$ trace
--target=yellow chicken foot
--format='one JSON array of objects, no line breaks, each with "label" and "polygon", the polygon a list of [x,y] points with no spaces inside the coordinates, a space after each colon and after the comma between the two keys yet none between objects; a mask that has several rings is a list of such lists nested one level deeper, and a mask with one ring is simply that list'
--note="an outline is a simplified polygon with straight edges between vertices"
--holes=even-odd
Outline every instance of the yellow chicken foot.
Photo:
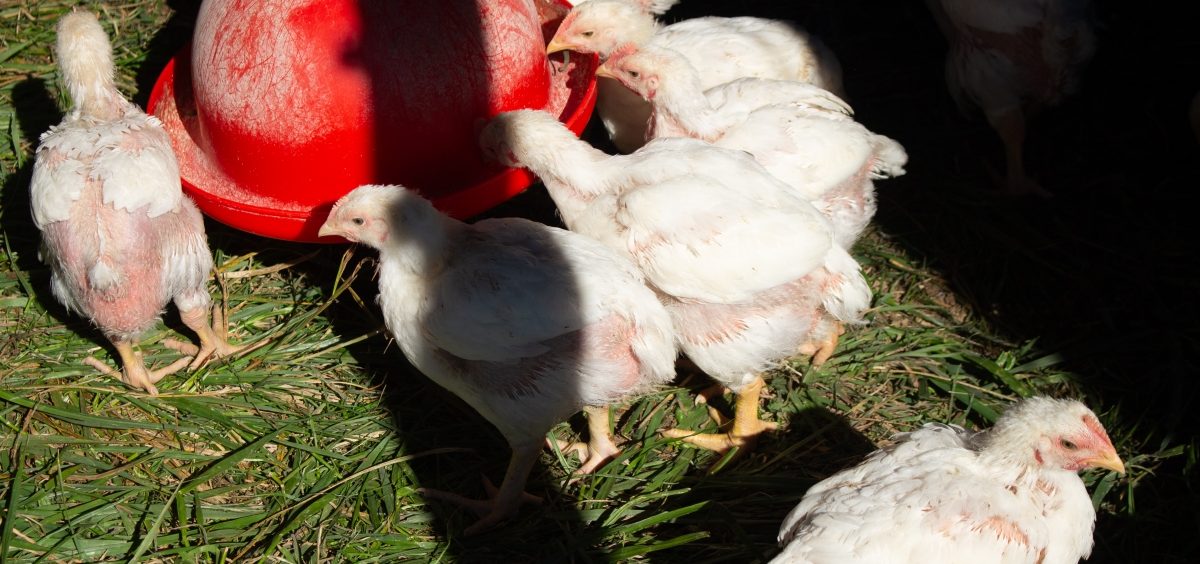
[{"label": "yellow chicken foot", "polygon": [[727,387],[722,384],[717,383],[702,389],[698,391],[695,401],[698,404],[706,405],[709,416],[720,428],[726,428],[731,420],[727,417],[711,404],[713,398],[722,397],[725,393],[730,391]]},{"label": "yellow chicken foot", "polygon": [[[219,305],[212,308],[212,324],[208,319],[208,312],[201,308],[196,308],[180,312],[181,320],[198,335],[200,342],[200,347],[172,339],[164,339],[163,344],[184,354],[191,355],[194,359],[189,366],[189,370],[194,370],[213,357],[220,358],[229,356],[242,351],[246,347],[230,345],[227,340],[228,331],[222,310]],[[213,329],[218,326],[218,330]]]},{"label": "yellow chicken foot", "polygon": [[839,321],[834,329],[824,340],[814,341],[803,343],[797,351],[801,354],[811,356],[811,366],[818,367],[824,364],[832,355],[835,351],[841,334],[845,331],[844,327]]},{"label": "yellow chicken foot", "polygon": [[121,359],[122,371],[118,373],[106,364],[95,358],[90,356],[84,359],[84,363],[95,368],[100,372],[118,379],[130,387],[144,390],[151,395],[157,395],[158,391],[154,385],[164,377],[180,370],[191,360],[190,356],[183,357],[163,368],[152,371],[147,369],[140,354],[134,350],[130,342],[113,340],[113,343]]},{"label": "yellow chicken foot", "polygon": [[541,503],[541,499],[524,491],[528,476],[540,452],[540,443],[514,448],[503,482],[498,490],[485,481],[487,487],[489,499],[479,500],[440,490],[425,488],[417,490],[428,498],[446,501],[470,509],[480,515],[481,519],[464,530],[464,535],[469,536],[485,531],[514,516],[523,502]]},{"label": "yellow chicken foot", "polygon": [[573,473],[578,476],[592,473],[602,465],[612,459],[621,452],[612,440],[609,429],[610,423],[609,411],[607,407],[585,406],[583,410],[587,416],[589,439],[587,443],[566,441],[554,439],[558,448],[562,453],[575,452],[578,456],[582,465]]},{"label": "yellow chicken foot", "polygon": [[766,385],[761,377],[756,377],[753,381],[740,391],[737,395],[734,418],[730,429],[727,433],[702,434],[682,429],[670,429],[662,431],[663,436],[682,440],[702,448],[719,452],[725,452],[732,448],[736,447],[743,451],[751,449],[761,433],[775,430],[778,424],[762,421],[758,416],[758,404],[762,389]]}]

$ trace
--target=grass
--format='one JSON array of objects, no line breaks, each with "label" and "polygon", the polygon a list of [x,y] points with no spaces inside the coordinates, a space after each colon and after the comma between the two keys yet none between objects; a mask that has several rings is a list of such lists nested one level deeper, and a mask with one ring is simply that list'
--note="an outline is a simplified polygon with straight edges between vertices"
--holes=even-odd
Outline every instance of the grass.
[{"label": "grass", "polygon": [[[704,426],[708,419],[689,389],[705,384],[695,377],[633,403],[615,420],[626,451],[594,476],[571,482],[575,461],[547,451],[534,471],[529,488],[546,500],[501,529],[472,539],[460,535],[473,516],[421,497],[416,489],[427,486],[480,495],[480,473],[498,480],[509,455],[501,436],[462,402],[412,371],[387,339],[374,303],[373,257],[363,250],[290,244],[258,238],[209,222],[209,238],[219,268],[210,289],[228,311],[234,341],[267,344],[238,358],[167,378],[157,398],[134,392],[80,364],[85,356],[115,357],[97,331],[53,302],[28,209],[28,182],[35,138],[60,118],[65,103],[50,57],[54,22],[73,2],[0,1],[0,328],[0,560],[59,562],[132,561],[322,561],[753,562],[772,557],[777,524],[812,483],[853,462],[891,435],[933,420],[984,426],[1012,399],[1035,393],[1084,397],[1099,413],[1131,470],[1128,475],[1084,474],[1099,511],[1094,562],[1183,561],[1197,550],[1196,444],[1189,417],[1195,397],[1195,334],[1166,322],[1193,314],[1189,249],[1178,240],[1188,207],[1176,191],[1194,158],[1191,145],[1170,154],[1175,168],[1096,164],[1149,157],[1158,141],[1177,143],[1181,132],[1120,115],[1116,132],[1084,119],[1109,101],[1090,93],[1045,120],[1036,153],[1044,183],[1061,192],[1054,203],[1010,201],[990,195],[979,155],[997,148],[985,128],[953,114],[940,81],[940,40],[927,39],[898,67],[869,48],[914,28],[933,34],[918,6],[893,6],[884,19],[908,25],[855,29],[852,4],[805,22],[825,35],[842,58],[861,120],[905,143],[913,156],[909,176],[880,184],[881,209],[875,228],[855,249],[877,294],[869,326],[847,333],[831,362],[815,370],[800,359],[781,367],[770,380],[764,413],[784,426],[749,456],[708,474],[714,456],[656,437],[662,425]],[[93,5],[113,32],[120,87],[143,104],[158,68],[188,36],[193,4],[129,0]],[[174,359],[157,343],[183,329],[172,311],[140,346],[152,365]],[[1101,82],[1130,56],[1114,32],[1092,75]],[[521,215],[547,206],[544,193],[534,189],[497,213]],[[745,10],[797,20],[796,9],[752,1]],[[1143,115],[1167,115],[1166,94],[1143,103]],[[725,8],[690,0],[679,9],[711,14]],[[581,427],[572,420],[554,431],[565,437]],[[1132,15],[1101,4],[1112,21]]]}]

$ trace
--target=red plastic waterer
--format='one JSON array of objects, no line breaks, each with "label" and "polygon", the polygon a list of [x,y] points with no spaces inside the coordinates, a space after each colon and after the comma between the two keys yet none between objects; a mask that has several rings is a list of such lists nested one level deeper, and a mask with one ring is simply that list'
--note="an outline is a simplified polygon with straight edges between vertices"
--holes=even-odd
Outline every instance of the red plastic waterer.
[{"label": "red plastic waterer", "polygon": [[205,0],[199,12],[192,44],[166,65],[151,94],[148,111],[163,120],[179,159],[184,189],[208,216],[238,229],[277,239],[312,242],[332,203],[356,186],[371,183],[397,183],[419,190],[449,215],[465,219],[521,193],[534,179],[526,170],[504,168],[483,160],[476,140],[481,121],[506,110],[533,108],[551,112],[578,134],[586,124],[595,103],[594,56],[548,60],[544,45],[570,6],[562,0]]}]

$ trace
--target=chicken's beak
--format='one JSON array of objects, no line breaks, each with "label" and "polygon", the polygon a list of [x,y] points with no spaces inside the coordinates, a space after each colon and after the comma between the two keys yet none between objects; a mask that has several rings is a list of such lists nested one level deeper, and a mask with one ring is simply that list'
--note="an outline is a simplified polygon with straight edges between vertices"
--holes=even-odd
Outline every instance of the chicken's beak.
[{"label": "chicken's beak", "polygon": [[1122,474],[1126,472],[1124,463],[1114,450],[1112,450],[1103,455],[1088,459],[1084,461],[1087,465],[1099,468],[1104,468]]},{"label": "chicken's beak", "polygon": [[557,52],[572,49],[573,46],[567,43],[559,41],[555,36],[546,47],[546,54],[550,55]]},{"label": "chicken's beak", "polygon": [[338,230],[330,226],[328,222],[327,222],[321,226],[318,232],[318,237],[339,236],[342,234]]},{"label": "chicken's beak", "polygon": [[608,66],[605,64],[597,68],[596,73],[595,73],[597,77],[605,77],[609,78],[616,79],[616,77]]}]

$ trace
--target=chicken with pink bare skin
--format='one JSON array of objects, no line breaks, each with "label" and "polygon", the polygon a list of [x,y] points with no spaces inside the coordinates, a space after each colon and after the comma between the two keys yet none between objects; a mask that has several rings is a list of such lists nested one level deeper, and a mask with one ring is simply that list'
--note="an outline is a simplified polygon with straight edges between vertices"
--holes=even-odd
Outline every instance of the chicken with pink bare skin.
[{"label": "chicken with pink bare skin", "polygon": [[[546,49],[548,54],[566,50],[597,55],[604,61],[620,46],[627,44],[664,46],[680,52],[699,70],[702,87],[707,88],[745,77],[769,78],[810,83],[838,94],[842,92],[841,68],[832,52],[816,38],[786,22],[753,17],[705,17],[686,20],[665,26],[656,21],[654,14],[663,12],[676,2],[657,0],[590,0],[575,6],[562,23]],[[627,154],[643,145],[650,108],[647,103],[614,81],[602,78],[598,83],[598,96],[596,110],[618,150]]]},{"label": "chicken with pink bare skin", "polygon": [[715,147],[701,141],[679,138],[655,140],[630,155],[608,155],[581,141],[546,112],[523,110],[500,114],[484,128],[480,141],[485,154],[506,165],[526,167],[543,180],[568,228],[594,238],[633,260],[671,312],[681,349],[704,372],[737,394],[736,412],[729,431],[707,435],[675,428],[666,434],[716,451],[750,445],[760,433],[774,427],[757,416],[764,371],[797,353],[814,354],[814,363],[821,363],[833,352],[842,323],[860,323],[872,296],[857,262],[833,241],[831,225],[811,204],[797,197],[745,153]]},{"label": "chicken with pink bare skin", "polygon": [[1033,397],[1011,406],[990,429],[973,434],[957,426],[934,423],[895,437],[891,446],[874,452],[858,465],[835,474],[814,485],[784,520],[778,538],[784,550],[772,562],[776,564],[898,564],[944,562],[983,564],[1074,564],[1091,553],[1095,516],[1092,500],[1077,472],[1090,466],[1124,473],[1125,467],[1095,414],[1079,401]]},{"label": "chicken with pink bare skin", "polygon": [[490,500],[476,500],[428,489],[426,494],[472,508],[482,516],[466,533],[480,532],[509,518],[518,511],[530,470],[551,427],[582,409],[588,414],[589,444],[578,449],[584,462],[578,473],[591,472],[620,452],[610,439],[608,406],[672,380],[677,353],[670,317],[630,262],[588,237],[514,217],[467,224],[444,215],[418,194],[398,186],[365,185],[338,200],[320,231],[321,236],[337,235],[379,250],[379,302],[386,324],[406,358],[425,375],[464,400],[501,431],[513,450],[502,485]]},{"label": "chicken with pink bare skin", "polygon": [[[227,356],[240,349],[226,342],[222,320],[220,335],[208,321],[212,301],[205,286],[213,266],[200,212],[182,192],[177,162],[162,124],[125,99],[114,85],[114,66],[108,37],[93,14],[77,10],[63,17],[58,24],[56,51],[60,73],[75,105],[62,122],[41,136],[30,188],[33,220],[42,233],[41,258],[50,266],[52,294],[70,310],[90,319],[113,344],[123,364],[120,375],[92,356],[85,362],[133,387],[157,394],[156,382],[190,363],[193,368],[213,356]],[[200,347],[169,341],[164,343],[192,355],[159,370],[149,370],[134,347],[141,334],[155,325],[168,302],[174,301],[183,322],[200,336]]]},{"label": "chicken with pink bare skin", "polygon": [[647,138],[686,137],[704,140],[717,146],[750,152],[769,172],[786,183],[799,196],[811,202],[833,223],[836,241],[845,248],[850,248],[877,211],[874,180],[903,174],[907,156],[902,146],[890,138],[875,134],[851,118],[849,106],[837,96],[814,85],[797,82],[752,78],[740,79],[704,90],[697,70],[681,53],[665,47],[628,45],[616,51],[596,73],[614,79],[650,103],[652,108]]}]

